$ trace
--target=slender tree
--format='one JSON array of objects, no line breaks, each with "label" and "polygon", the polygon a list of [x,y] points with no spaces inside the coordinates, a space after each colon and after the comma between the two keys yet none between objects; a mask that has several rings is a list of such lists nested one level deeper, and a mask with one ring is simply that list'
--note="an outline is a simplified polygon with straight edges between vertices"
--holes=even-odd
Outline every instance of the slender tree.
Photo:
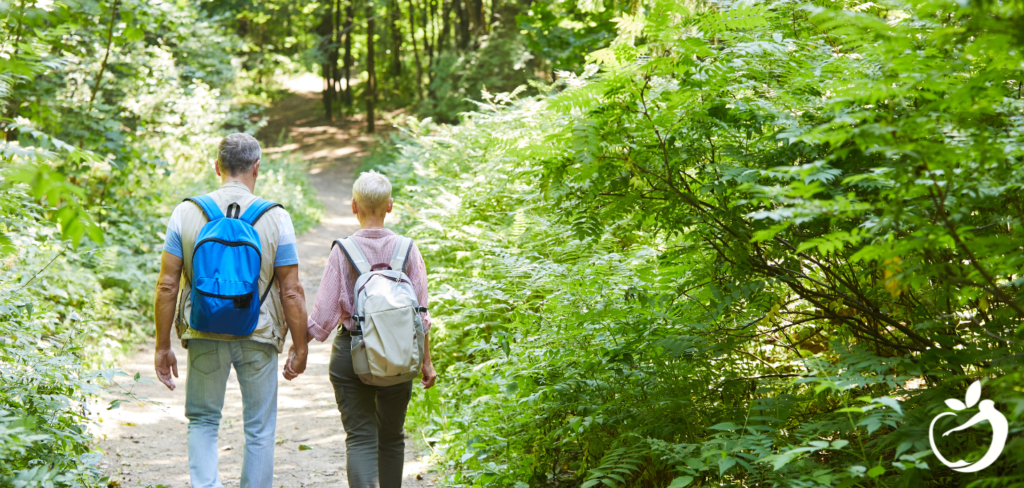
[{"label": "slender tree", "polygon": [[457,45],[459,49],[466,50],[469,46],[471,35],[470,19],[471,15],[463,0],[453,0],[455,5],[458,24],[458,34]]},{"label": "slender tree", "polygon": [[451,14],[455,4],[459,0],[441,0],[443,3],[443,11],[442,16],[441,31],[438,38],[437,47],[438,52],[443,51],[448,45],[451,35],[452,28],[451,21]]},{"label": "slender tree", "polygon": [[366,9],[367,25],[367,68],[368,78],[365,92],[366,96],[367,124],[367,133],[375,133],[375,116],[376,86],[374,41],[375,29],[375,24],[374,5],[373,0],[368,0]]},{"label": "slender tree", "polygon": [[331,62],[334,73],[334,81],[336,89],[337,101],[342,102],[344,97],[342,89],[341,80],[343,73],[342,68],[339,64],[342,46],[342,24],[341,19],[342,9],[341,0],[335,0],[333,8],[334,10],[334,32],[332,38],[332,47],[331,52],[332,58]]},{"label": "slender tree", "polygon": [[320,24],[317,26],[316,33],[320,35],[319,51],[323,57],[321,64],[321,72],[324,83],[322,95],[326,118],[333,121],[333,102],[336,97],[335,93],[334,78],[330,55],[332,34],[333,34],[333,21],[332,8],[329,6],[324,10]]},{"label": "slender tree", "polygon": [[433,39],[435,38],[431,31],[437,32],[436,26],[433,25],[434,17],[436,17],[436,0],[423,0],[423,15],[421,16],[424,44],[424,49],[427,60],[428,71],[432,64],[433,56]]},{"label": "slender tree", "polygon": [[351,82],[351,70],[353,65],[352,46],[352,38],[354,26],[355,5],[354,4],[355,0],[348,0],[346,4],[346,20],[344,32],[343,76],[345,81],[343,102],[350,110],[353,105],[353,96],[350,84]]},{"label": "slender tree", "polygon": [[[119,0],[114,0],[111,8],[111,12],[105,52],[95,83],[92,89],[88,105],[90,109],[93,107],[95,98],[99,90],[104,72],[106,68],[113,37],[113,32],[115,24],[115,20],[117,16]],[[21,23],[19,21],[19,32],[18,36],[20,40]]]},{"label": "slender tree", "polygon": [[400,83],[399,79],[402,74],[402,67],[401,54],[403,35],[401,26],[402,20],[401,7],[398,0],[389,0],[388,5],[388,12],[391,56],[390,68],[388,70],[393,86],[400,91]]},{"label": "slender tree", "polygon": [[483,0],[468,0],[469,4],[474,45],[479,37],[487,32],[487,25],[484,7]]},{"label": "slender tree", "polygon": [[500,15],[499,13],[501,6],[501,0],[492,0],[491,6],[491,10],[490,23],[495,25],[499,20]]},{"label": "slender tree", "polygon": [[415,10],[413,0],[408,0],[408,4],[410,31],[410,37],[413,49],[416,72],[417,76],[415,85],[418,99],[422,102],[423,100],[422,84],[423,74],[423,70],[420,59],[420,56],[416,41],[416,33]]}]

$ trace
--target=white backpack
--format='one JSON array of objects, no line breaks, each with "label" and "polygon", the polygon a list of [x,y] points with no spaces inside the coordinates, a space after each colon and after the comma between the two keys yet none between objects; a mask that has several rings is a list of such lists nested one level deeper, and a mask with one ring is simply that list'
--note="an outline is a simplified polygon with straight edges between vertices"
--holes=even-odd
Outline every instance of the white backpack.
[{"label": "white backpack", "polygon": [[424,336],[421,315],[427,308],[419,306],[414,287],[404,270],[412,244],[411,238],[399,236],[390,263],[370,264],[353,238],[338,239],[333,243],[340,247],[359,274],[356,284],[354,319],[357,329],[352,332],[351,349],[354,370],[364,384],[378,386],[389,386],[413,380],[419,376],[424,352]]}]

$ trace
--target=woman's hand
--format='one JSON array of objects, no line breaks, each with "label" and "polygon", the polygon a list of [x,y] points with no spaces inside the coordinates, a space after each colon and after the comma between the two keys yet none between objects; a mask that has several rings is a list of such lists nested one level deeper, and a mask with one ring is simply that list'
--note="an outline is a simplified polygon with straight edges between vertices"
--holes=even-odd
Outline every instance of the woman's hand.
[{"label": "woman's hand", "polygon": [[283,374],[284,378],[290,381],[294,379],[305,371],[308,352],[308,350],[305,346],[297,347],[294,343],[289,350],[289,357],[284,368],[285,370]]},{"label": "woman's hand", "polygon": [[432,362],[429,358],[425,358],[423,362],[421,371],[422,372],[421,382],[425,390],[431,388],[435,383],[437,376],[437,374],[432,364]]}]

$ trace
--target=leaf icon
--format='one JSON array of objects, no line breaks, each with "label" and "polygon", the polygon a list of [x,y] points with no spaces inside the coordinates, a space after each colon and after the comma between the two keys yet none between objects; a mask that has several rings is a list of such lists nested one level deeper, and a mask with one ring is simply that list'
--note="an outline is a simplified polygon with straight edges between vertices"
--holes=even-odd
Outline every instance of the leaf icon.
[{"label": "leaf icon", "polygon": [[948,399],[944,401],[948,407],[952,409],[960,411],[960,410],[964,410],[968,407],[963,403],[956,399]]},{"label": "leaf icon", "polygon": [[971,384],[968,389],[966,395],[966,407],[972,407],[977,404],[980,399],[981,395],[981,385],[979,380]]}]

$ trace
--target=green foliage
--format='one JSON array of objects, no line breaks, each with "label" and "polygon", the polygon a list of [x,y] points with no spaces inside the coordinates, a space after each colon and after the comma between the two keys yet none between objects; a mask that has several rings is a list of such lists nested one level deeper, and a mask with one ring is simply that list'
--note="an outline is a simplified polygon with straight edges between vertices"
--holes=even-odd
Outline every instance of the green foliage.
[{"label": "green foliage", "polygon": [[[451,485],[722,486],[1021,486],[1021,441],[1012,436],[999,462],[977,474],[957,474],[934,459],[928,444],[928,423],[977,378],[1015,432],[1022,428],[1019,359],[1022,352],[1021,144],[1024,38],[1016,34],[1024,16],[1019,3],[877,5],[835,3],[828,8],[781,3],[687,5],[658,1],[643,4],[642,15],[619,18],[620,37],[594,58],[603,64],[560,79],[560,93],[513,102],[508,95],[495,97],[456,128],[411,120],[383,168],[396,183],[403,230],[416,238],[430,268],[436,326],[432,334],[441,378],[437,391],[418,395],[412,415],[436,450]],[[987,450],[990,437],[983,429],[939,440],[943,453],[975,461]]]},{"label": "green foliage", "polygon": [[418,109],[421,113],[443,122],[456,122],[460,114],[477,108],[472,101],[481,99],[487,92],[508,92],[525,83],[532,78],[529,74],[528,63],[532,56],[523,44],[521,36],[514,32],[504,31],[495,33],[482,42],[479,49],[467,52],[449,52],[440,54],[434,64],[434,81],[428,87],[431,94]]},{"label": "green foliage", "polygon": [[[218,183],[211,166],[217,141],[229,132],[258,130],[260,107],[235,101],[261,98],[241,91],[252,86],[238,73],[235,55],[244,44],[221,25],[186,3],[121,0],[113,2],[21,2],[0,4],[0,98],[4,136],[0,144],[0,245],[3,251],[0,280],[0,429],[0,486],[70,486],[106,484],[96,466],[101,457],[88,431],[87,398],[114,384],[119,372],[94,369],[109,366],[128,347],[152,335],[151,309],[163,238],[171,208],[185,197],[215,189]],[[305,177],[304,166],[286,154],[265,156],[259,192],[288,206],[298,231],[311,228],[320,217],[319,205]]]}]

